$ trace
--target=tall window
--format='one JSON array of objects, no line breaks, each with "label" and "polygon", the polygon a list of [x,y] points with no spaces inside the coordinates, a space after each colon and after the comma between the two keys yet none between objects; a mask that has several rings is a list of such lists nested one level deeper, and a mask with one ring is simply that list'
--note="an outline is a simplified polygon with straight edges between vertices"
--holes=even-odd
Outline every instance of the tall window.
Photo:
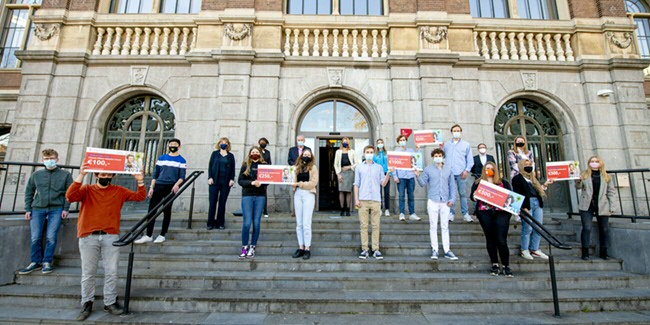
[{"label": "tall window", "polygon": [[31,22],[31,18],[36,10],[40,7],[41,0],[9,0],[5,5],[5,14],[0,37],[0,53],[2,60],[0,64],[0,68],[15,68],[19,67],[19,61],[15,56],[15,52],[24,49],[28,43],[32,28]]},{"label": "tall window", "polygon": [[555,0],[517,0],[517,5],[518,13],[520,18],[531,19],[553,20],[558,18],[557,10]]},{"label": "tall window", "polygon": [[470,0],[470,11],[472,16],[478,18],[509,18],[508,4],[507,0]]},{"label": "tall window", "polygon": [[[637,27],[636,33],[640,51],[641,55],[646,58],[650,57],[650,21],[647,15],[644,17],[635,17],[634,20]],[[626,0],[626,7],[628,13],[639,14],[637,13],[646,14],[649,12],[647,4],[642,1],[638,0]]]},{"label": "tall window", "polygon": [[372,15],[384,15],[383,0],[341,0],[337,1],[329,0],[287,0],[287,14],[293,14],[316,15],[327,15],[332,14],[365,16]]},{"label": "tall window", "polygon": [[288,14],[322,15],[328,15],[332,13],[332,0],[288,0]]},{"label": "tall window", "polygon": [[111,0],[111,13],[149,13],[153,12],[153,0]]},{"label": "tall window", "polygon": [[341,15],[383,15],[383,0],[339,0],[340,12]]},{"label": "tall window", "polygon": [[163,0],[160,12],[163,13],[177,13],[181,14],[182,13],[199,13],[201,6],[201,0]]}]

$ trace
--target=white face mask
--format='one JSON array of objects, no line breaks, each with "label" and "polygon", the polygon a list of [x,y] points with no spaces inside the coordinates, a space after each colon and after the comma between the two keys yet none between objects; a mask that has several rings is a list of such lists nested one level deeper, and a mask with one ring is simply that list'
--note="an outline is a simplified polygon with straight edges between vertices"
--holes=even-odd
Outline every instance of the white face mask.
[{"label": "white face mask", "polygon": [[437,163],[442,163],[444,162],[444,158],[442,157],[434,157],[433,159],[434,163],[439,164]]},{"label": "white face mask", "polygon": [[406,146],[406,141],[401,141],[400,140],[399,145],[403,147]]},{"label": "white face mask", "polygon": [[590,162],[589,164],[591,168],[596,169],[600,168],[600,163],[598,162]]},{"label": "white face mask", "polygon": [[487,149],[483,148],[481,148],[478,150],[480,154],[485,154],[487,151]]},{"label": "white face mask", "polygon": [[461,137],[461,132],[452,132],[453,138],[458,139]]},{"label": "white face mask", "polygon": [[366,160],[368,161],[372,161],[374,157],[374,154],[366,154],[364,155]]}]

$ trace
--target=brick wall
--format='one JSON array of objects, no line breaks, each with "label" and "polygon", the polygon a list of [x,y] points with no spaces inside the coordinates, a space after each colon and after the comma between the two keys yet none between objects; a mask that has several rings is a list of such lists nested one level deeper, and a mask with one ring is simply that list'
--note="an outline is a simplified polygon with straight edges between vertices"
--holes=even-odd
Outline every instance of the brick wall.
[{"label": "brick wall", "polygon": [[281,0],[255,0],[255,10],[262,11],[283,11],[283,1]]},{"label": "brick wall", "polygon": [[44,0],[42,3],[42,8],[65,9],[67,9],[69,0]]},{"label": "brick wall", "polygon": [[255,8],[256,2],[264,2],[273,3],[279,0],[202,0],[202,10],[223,10],[227,8]]},{"label": "brick wall", "polygon": [[446,3],[446,8],[448,13],[453,14],[470,14],[470,7],[469,0],[447,0]]},{"label": "brick wall", "polygon": [[625,5],[624,0],[599,0],[599,9],[600,17],[626,17],[626,9]]},{"label": "brick wall", "polygon": [[224,0],[203,0],[202,3],[202,10],[214,10],[216,11],[220,10],[224,10],[226,7],[227,2]]},{"label": "brick wall", "polygon": [[70,3],[69,8],[70,10],[87,11],[96,11],[98,6],[99,0],[71,0]]},{"label": "brick wall", "polygon": [[20,89],[20,86],[22,77],[20,72],[1,72],[0,75],[0,89],[11,90],[15,90]]},{"label": "brick wall", "polygon": [[416,13],[418,5],[416,0],[389,0],[389,9],[391,13]]},{"label": "brick wall", "polygon": [[418,5],[418,11],[446,11],[446,1],[444,0],[419,0],[417,1]]},{"label": "brick wall", "polygon": [[588,18],[611,17],[626,17],[626,10],[624,0],[569,0],[570,13],[572,18]]}]

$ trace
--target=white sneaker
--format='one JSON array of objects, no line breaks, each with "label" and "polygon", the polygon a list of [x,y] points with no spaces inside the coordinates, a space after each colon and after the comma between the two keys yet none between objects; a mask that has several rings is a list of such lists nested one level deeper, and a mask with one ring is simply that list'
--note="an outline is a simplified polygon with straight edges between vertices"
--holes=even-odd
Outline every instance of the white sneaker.
[{"label": "white sneaker", "polygon": [[155,239],[154,243],[162,243],[167,239],[164,236],[160,235]]},{"label": "white sneaker", "polygon": [[466,215],[463,215],[463,220],[468,223],[474,222],[473,221],[472,217],[468,214],[464,214]]},{"label": "white sneaker", "polygon": [[540,250],[536,250],[531,252],[531,256],[547,260],[549,259],[548,255],[547,255]]},{"label": "white sneaker", "polygon": [[269,215],[268,214],[264,214],[263,217],[265,218],[269,218]]},{"label": "white sneaker", "polygon": [[449,222],[453,222],[455,217],[454,213],[450,213],[449,216],[448,220]]},{"label": "white sneaker", "polygon": [[409,216],[409,220],[419,221],[422,219],[419,217],[414,213]]},{"label": "white sneaker", "polygon": [[400,221],[405,221],[405,215],[402,213],[400,213],[399,218]]},{"label": "white sneaker", "polygon": [[135,244],[143,244],[148,242],[152,242],[153,241],[152,237],[146,236],[148,235],[143,235],[141,238],[134,241]]},{"label": "white sneaker", "polygon": [[387,217],[391,216],[390,215],[390,213],[388,209],[387,210],[386,208],[385,213],[384,215]]},{"label": "white sneaker", "polygon": [[528,260],[533,260],[533,255],[532,257],[529,250],[525,250],[521,252],[521,257]]}]

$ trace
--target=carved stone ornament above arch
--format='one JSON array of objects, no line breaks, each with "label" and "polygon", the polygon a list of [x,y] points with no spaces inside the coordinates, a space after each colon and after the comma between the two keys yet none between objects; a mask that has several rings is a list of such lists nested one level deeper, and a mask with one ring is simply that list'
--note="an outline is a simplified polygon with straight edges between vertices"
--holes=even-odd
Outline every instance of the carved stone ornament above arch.
[{"label": "carved stone ornament above arch", "polygon": [[448,26],[421,26],[419,30],[420,50],[448,50]]},{"label": "carved stone ornament above arch", "polygon": [[59,33],[60,28],[60,24],[35,24],[34,29],[34,35],[41,41],[46,41],[50,39]]},{"label": "carved stone ornament above arch", "polygon": [[252,43],[253,24],[247,23],[225,23],[224,26],[223,42],[224,46],[229,47],[251,47]]},{"label": "carved stone ornament above arch", "polygon": [[[609,41],[617,47],[621,49],[627,49],[632,44],[633,40],[633,34],[630,32],[618,33],[610,32],[605,33]],[[622,33],[622,38],[618,36],[621,36]]]}]

